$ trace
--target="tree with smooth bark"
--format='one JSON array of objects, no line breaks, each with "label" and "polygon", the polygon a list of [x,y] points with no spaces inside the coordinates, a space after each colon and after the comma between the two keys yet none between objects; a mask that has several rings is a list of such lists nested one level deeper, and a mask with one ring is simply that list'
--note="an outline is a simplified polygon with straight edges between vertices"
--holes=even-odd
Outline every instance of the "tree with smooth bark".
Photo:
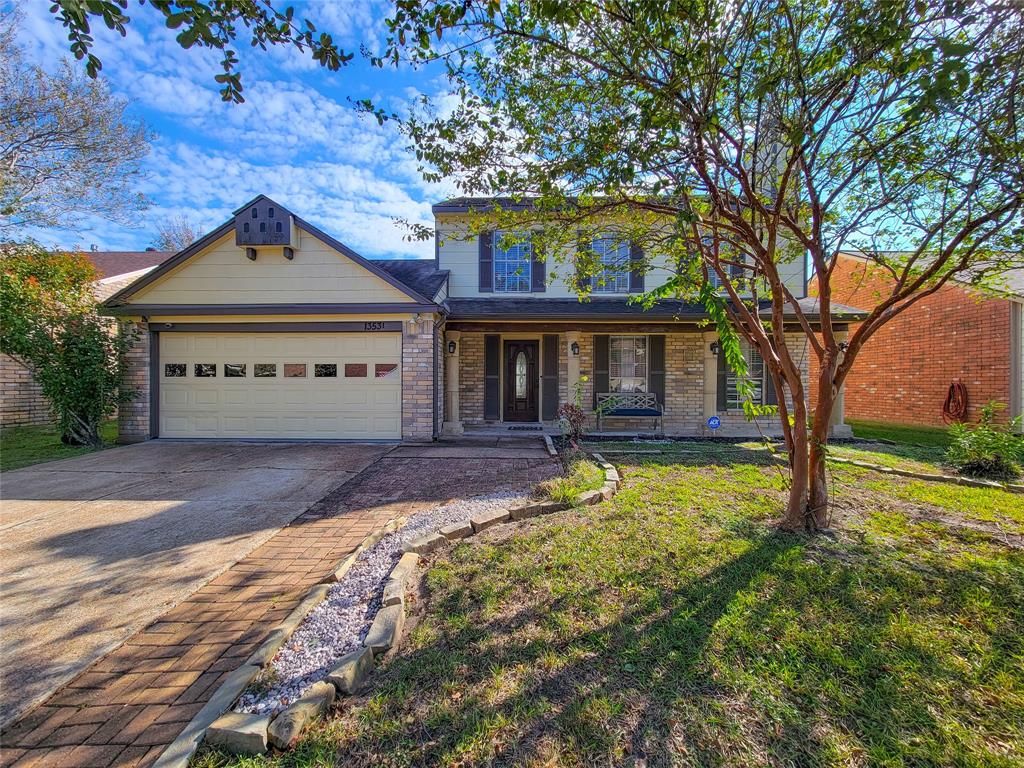
[{"label": "tree with smooth bark", "polygon": [[[533,234],[535,244],[555,266],[584,277],[597,273],[596,260],[586,247],[574,247],[612,226],[618,237],[642,245],[646,264],[668,265],[674,276],[642,300],[674,297],[702,301],[720,334],[722,353],[741,378],[747,374],[740,339],[759,350],[778,396],[777,413],[788,451],[791,480],[783,527],[814,532],[830,526],[826,452],[837,395],[863,347],[883,325],[953,279],[981,287],[997,283],[1005,270],[1020,265],[1024,241],[1024,148],[1021,119],[1024,25],[1020,8],[979,2],[745,0],[543,0],[503,3],[486,0],[397,0],[388,49],[375,64],[444,62],[451,87],[447,107],[423,99],[410,114],[395,115],[363,102],[381,120],[397,119],[409,137],[427,180],[454,178],[466,195],[509,196],[473,217],[472,230],[542,228]],[[831,278],[841,252],[855,251],[892,278],[892,285],[844,341],[832,303]],[[809,308],[783,280],[785,270],[807,259],[817,306]],[[800,332],[821,373],[805,385],[800,361],[786,344],[786,330]],[[814,411],[808,411],[808,386],[816,391]],[[767,412],[747,400],[748,416]]]},{"label": "tree with smooth bark", "polygon": [[156,237],[152,246],[161,251],[177,252],[192,244],[199,236],[199,231],[197,227],[187,216],[182,214],[164,220],[158,224]]}]

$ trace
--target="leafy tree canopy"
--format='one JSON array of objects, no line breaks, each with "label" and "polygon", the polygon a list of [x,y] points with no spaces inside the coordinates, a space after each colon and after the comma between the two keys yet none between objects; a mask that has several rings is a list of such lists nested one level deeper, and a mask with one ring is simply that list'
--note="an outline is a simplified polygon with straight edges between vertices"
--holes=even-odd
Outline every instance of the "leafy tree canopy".
[{"label": "leafy tree canopy", "polygon": [[[538,237],[547,256],[568,271],[594,274],[597,265],[584,243],[609,228],[644,246],[647,270],[657,264],[675,275],[646,300],[673,295],[701,299],[719,326],[726,358],[737,371],[745,368],[737,340],[744,337],[762,353],[776,389],[794,477],[786,524],[814,528],[827,526],[828,498],[823,458],[835,396],[864,344],[883,324],[953,278],[986,286],[1020,261],[1024,245],[1024,138],[1020,122],[1024,65],[1024,24],[1020,7],[969,0],[928,3],[917,0],[536,0],[524,2],[396,0],[390,47],[375,63],[444,61],[455,106],[442,109],[425,98],[411,115],[393,115],[364,103],[381,120],[399,118],[429,179],[454,178],[467,195],[508,195],[506,203],[480,212],[468,229],[544,227]],[[892,288],[846,338],[833,313],[830,278],[841,252],[857,251],[892,278]],[[786,347],[786,329],[800,331],[820,364],[815,413],[809,413],[800,360]],[[809,260],[817,299],[813,308],[788,286],[784,272]]]},{"label": "leafy tree canopy", "polygon": [[[214,79],[221,85],[222,100],[243,103],[243,89],[236,51],[232,48],[241,33],[247,34],[249,45],[265,50],[270,45],[290,45],[302,51],[308,50],[313,60],[334,72],[352,59],[354,55],[339,48],[328,33],[319,31],[310,19],[297,19],[291,5],[279,10],[268,0],[139,0],[138,5],[145,6],[162,15],[168,28],[179,30],[176,40],[185,50],[195,46],[222,52],[221,71]],[[70,49],[77,60],[84,60],[87,74],[94,79],[102,67],[102,62],[93,52],[92,24],[99,21],[123,36],[127,34],[129,0],[53,0],[50,10],[67,30]]]}]

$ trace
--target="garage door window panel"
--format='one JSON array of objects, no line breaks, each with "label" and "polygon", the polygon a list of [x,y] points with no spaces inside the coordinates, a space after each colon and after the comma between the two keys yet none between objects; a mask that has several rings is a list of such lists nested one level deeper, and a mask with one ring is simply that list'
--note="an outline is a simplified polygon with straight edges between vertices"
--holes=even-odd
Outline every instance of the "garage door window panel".
[{"label": "garage door window panel", "polygon": [[185,378],[187,371],[187,363],[167,363],[164,367],[164,376],[167,378]]},{"label": "garage door window panel", "polygon": [[306,364],[288,363],[284,364],[284,377],[289,378],[306,378]]},{"label": "garage door window panel", "polygon": [[314,378],[337,378],[337,364],[318,363],[314,365]]},{"label": "garage door window panel", "polygon": [[368,367],[365,363],[349,363],[344,365],[345,378],[366,378]]},{"label": "garage door window panel", "polygon": [[212,378],[216,377],[217,367],[215,363],[196,363],[194,367],[194,376],[198,378]]},{"label": "garage door window panel", "polygon": [[247,374],[247,365],[243,363],[224,363],[224,378],[245,378]]},{"label": "garage door window panel", "polygon": [[398,368],[397,364],[391,363],[379,363],[375,365],[375,378],[380,379],[397,377]]},{"label": "garage door window panel", "polygon": [[277,378],[277,363],[256,363],[254,366],[254,376],[257,378]]}]

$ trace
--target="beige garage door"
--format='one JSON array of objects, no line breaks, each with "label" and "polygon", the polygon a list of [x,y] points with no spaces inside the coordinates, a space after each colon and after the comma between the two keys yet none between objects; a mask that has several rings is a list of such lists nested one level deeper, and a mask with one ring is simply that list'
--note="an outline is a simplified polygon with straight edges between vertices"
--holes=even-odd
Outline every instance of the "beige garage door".
[{"label": "beige garage door", "polygon": [[203,438],[401,439],[401,333],[160,333],[159,433],[161,437]]}]

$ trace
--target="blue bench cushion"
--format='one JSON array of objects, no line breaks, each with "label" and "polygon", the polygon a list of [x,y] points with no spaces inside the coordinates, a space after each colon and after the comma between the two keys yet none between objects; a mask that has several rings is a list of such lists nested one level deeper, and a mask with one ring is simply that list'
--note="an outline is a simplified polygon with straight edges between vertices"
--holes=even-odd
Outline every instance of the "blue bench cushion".
[{"label": "blue bench cushion", "polygon": [[641,416],[652,417],[661,416],[661,411],[651,408],[613,408],[604,412],[604,416]]}]

